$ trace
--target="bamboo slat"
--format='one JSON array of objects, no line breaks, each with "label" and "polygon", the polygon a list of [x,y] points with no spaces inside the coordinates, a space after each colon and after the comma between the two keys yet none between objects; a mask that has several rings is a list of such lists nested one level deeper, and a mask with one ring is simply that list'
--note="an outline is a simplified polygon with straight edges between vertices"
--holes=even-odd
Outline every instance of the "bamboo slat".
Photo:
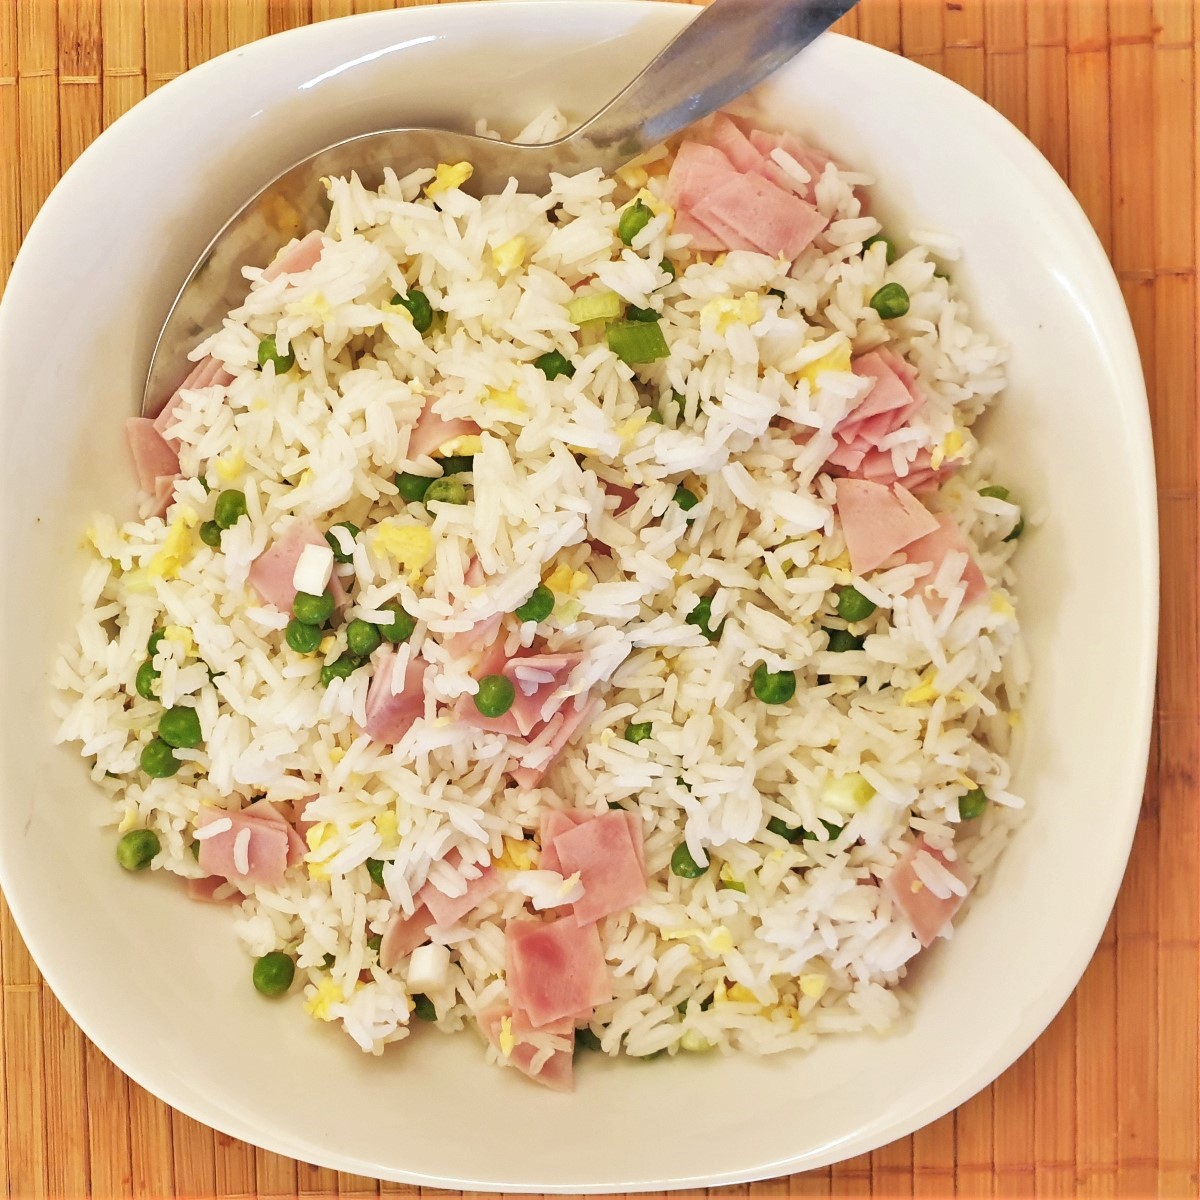
[{"label": "bamboo slat", "polygon": [[[1200,4],[1195,0],[864,0],[837,28],[937,69],[989,101],[1029,135],[1073,189],[1113,258],[1135,326],[1150,392],[1157,461],[1164,574],[1157,718],[1142,817],[1129,870],[1114,915],[1080,987],[1047,1032],[999,1081],[956,1111],[906,1139],[828,1169],[712,1193],[723,1197],[934,1196],[1196,1196],[1200,1191],[1200,466],[1198,442],[1200,191]],[[298,1164],[219,1135],[167,1107],[129,1081],[86,1040],[43,985],[0,896],[0,1179],[13,1197],[408,1197],[424,1191]],[[414,0],[0,0],[0,288],[6,281],[21,238],[56,180],[98,133],[150,91],[213,55],[281,30]]]}]

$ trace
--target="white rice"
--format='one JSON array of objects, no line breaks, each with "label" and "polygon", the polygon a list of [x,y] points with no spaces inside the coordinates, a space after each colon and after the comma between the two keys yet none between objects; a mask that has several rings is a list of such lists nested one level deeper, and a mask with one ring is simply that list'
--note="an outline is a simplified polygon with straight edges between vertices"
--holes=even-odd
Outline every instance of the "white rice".
[{"label": "white rice", "polygon": [[[77,629],[57,668],[61,740],[78,741],[121,829],[153,828],[162,843],[153,868],[197,878],[191,843],[228,830],[227,819],[195,828],[202,810],[235,810],[256,799],[307,802],[310,854],[281,888],[238,888],[235,928],[252,956],[281,948],[295,957],[309,1015],[338,1024],[373,1054],[409,1033],[408,965],[382,971],[373,942],[430,878],[450,896],[466,885],[444,860],[457,847],[465,862],[510,861],[514,845],[532,846],[544,808],[624,809],[640,817],[650,889],[641,903],[599,925],[616,995],[592,1020],[606,1054],[796,1049],[830,1032],[889,1029],[902,1012],[896,989],[919,945],[880,885],[915,835],[985,873],[1020,816],[1008,759],[1028,669],[1012,600],[1015,503],[978,495],[994,465],[969,428],[1004,388],[1004,350],[975,329],[954,284],[934,271],[960,253],[955,238],[919,229],[893,265],[861,242],[882,230],[859,204],[864,177],[829,166],[815,186],[830,226],[793,266],[743,251],[708,259],[690,255],[664,216],[623,248],[614,231],[631,189],[596,172],[554,178],[547,196],[441,194],[438,211],[421,193],[429,168],[369,191],[355,178],[333,181],[323,257],[307,272],[266,282],[251,268],[248,299],[200,349],[226,364],[234,381],[187,394],[175,425],[184,477],[165,519],[93,519]],[[897,464],[960,431],[963,462],[928,503],[966,531],[992,591],[990,602],[962,605],[961,562],[947,561],[931,582],[941,611],[907,595],[918,571],[901,566],[852,576],[823,465],[838,422],[863,393],[860,378],[831,370],[808,382],[798,372],[847,342],[859,353],[886,344],[916,367],[927,404],[893,440]],[[362,735],[368,671],[320,687],[319,669],[346,649],[342,633],[307,658],[285,648],[283,616],[246,586],[250,564],[294,517],[363,528],[358,542],[335,530],[355,616],[374,621],[398,598],[417,625],[393,664],[396,689],[412,652],[432,661],[424,718],[393,748]],[[437,705],[476,688],[468,666],[452,660],[442,641],[492,614],[511,612],[547,576],[559,582],[553,618],[509,624],[508,651],[534,642],[586,652],[567,693],[602,700],[535,790],[512,784],[505,738],[444,720]],[[429,994],[441,1030],[457,1031],[504,992],[504,922],[532,908],[551,912],[579,897],[579,881],[538,869],[536,852],[525,869],[504,868],[505,887],[435,942],[450,949],[444,982]],[[443,417],[469,416],[483,428],[473,473],[474,503],[426,510],[397,500],[396,471],[437,474],[430,460],[406,458],[409,430],[429,394]],[[633,371],[565,317],[572,290],[584,283],[661,311],[670,357]],[[137,767],[164,704],[195,706],[204,738],[173,779],[148,779]],[[823,629],[842,629],[833,588],[851,583],[875,605],[862,651],[829,653]],[[431,528],[434,557],[420,572],[407,572],[375,534],[382,521]],[[196,537],[221,488],[243,489],[249,512],[214,551]],[[758,663],[797,673],[798,691],[787,706],[760,704],[748,682]],[[425,338],[389,299],[419,286],[442,317]],[[900,281],[912,297],[908,316],[883,323],[867,302],[884,281]],[[966,889],[932,854],[918,853],[913,870],[936,897]],[[153,630],[167,630],[153,658],[161,703],[139,697],[134,680]],[[296,371],[257,370],[257,346],[269,333],[296,355]],[[875,793],[860,810],[837,808],[830,782],[859,776]],[[576,376],[548,381],[531,361],[552,348],[574,360]],[[707,596],[723,636],[711,644],[685,617]],[[600,480],[637,488],[637,503],[614,519]],[[991,799],[981,819],[962,824],[958,801],[971,784]],[[667,865],[680,843],[707,872],[681,879]],[[523,237],[522,262],[502,274],[492,254]],[[772,819],[816,833],[791,845],[765,829]],[[646,155],[650,192],[661,195],[668,157]],[[522,134],[534,141],[562,128],[546,115]],[[681,484],[701,498],[687,516],[672,500]],[[802,184],[808,172],[781,150],[773,160]],[[371,884],[366,860],[383,859],[386,894]],[[473,557],[488,578],[478,590],[463,583]],[[634,720],[653,730],[637,745],[622,735]],[[752,295],[742,317],[725,322],[723,307]],[[248,869],[248,831],[234,849],[239,870]],[[536,742],[521,757],[538,766],[550,751]],[[655,265],[668,256],[679,270],[673,282]]]}]

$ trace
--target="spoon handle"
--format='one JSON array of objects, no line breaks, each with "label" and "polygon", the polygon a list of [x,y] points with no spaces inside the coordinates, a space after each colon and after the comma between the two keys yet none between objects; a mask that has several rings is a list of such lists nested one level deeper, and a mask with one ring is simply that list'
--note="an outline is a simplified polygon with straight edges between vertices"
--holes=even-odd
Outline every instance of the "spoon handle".
[{"label": "spoon handle", "polygon": [[858,0],[713,0],[628,86],[584,126],[569,137],[572,144],[589,144],[601,159],[611,155],[616,166],[737,98],[794,56],[852,7]]}]

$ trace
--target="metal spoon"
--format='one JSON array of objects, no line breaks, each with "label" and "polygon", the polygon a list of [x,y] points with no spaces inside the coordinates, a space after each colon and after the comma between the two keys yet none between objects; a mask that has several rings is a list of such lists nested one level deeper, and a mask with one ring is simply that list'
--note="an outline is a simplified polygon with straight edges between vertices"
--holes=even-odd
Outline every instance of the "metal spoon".
[{"label": "metal spoon", "polygon": [[[377,186],[387,165],[401,175],[422,164],[468,161],[475,167],[469,187],[477,195],[500,191],[513,176],[523,190],[545,191],[551,171],[569,175],[597,166],[608,172],[742,95],[795,55],[856,4],[858,0],[713,0],[638,76],[590,120],[555,142],[523,145],[436,129],[396,129],[360,135],[321,150],[277,177],[226,223],[204,252],[173,304],[154,350],[142,400],[143,414],[157,414],[189,369],[185,355],[245,298],[246,284],[241,272],[243,265],[269,262],[287,240],[326,223],[325,193],[319,179],[357,172],[366,186]],[[289,214],[282,229],[279,213]]]}]

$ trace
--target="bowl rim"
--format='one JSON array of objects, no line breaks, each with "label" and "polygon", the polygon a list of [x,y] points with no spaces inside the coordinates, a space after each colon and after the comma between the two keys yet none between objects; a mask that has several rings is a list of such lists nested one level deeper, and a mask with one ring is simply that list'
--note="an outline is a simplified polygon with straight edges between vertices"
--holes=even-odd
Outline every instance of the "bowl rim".
[{"label": "bowl rim", "polygon": [[[1159,594],[1157,510],[1153,448],[1144,378],[1128,311],[1109,260],[1080,203],[1031,140],[988,103],[954,81],[913,60],[832,31],[820,36],[840,43],[840,53],[859,55],[868,63],[901,58],[908,67],[937,79],[955,104],[966,108],[984,132],[1016,156],[1044,199],[1075,227],[1105,282],[1105,294],[1093,297],[1090,308],[1110,310],[1106,325],[1120,340],[1110,345],[1115,367],[1134,389],[1123,405],[1133,440],[1127,451],[1139,464],[1133,498],[1145,554],[1139,591],[1145,600],[1136,639],[1144,651],[1139,666],[1136,695],[1126,697],[1125,706],[1138,733],[1129,757],[1130,777],[1142,777],[1149,757],[1155,684]],[[1020,1037],[982,1069],[946,1091],[938,1103],[892,1121],[882,1136],[874,1135],[823,1154],[805,1154],[802,1167],[794,1158],[644,1183],[645,1189],[710,1187],[775,1177],[781,1172],[814,1169],[906,1136],[950,1111],[995,1080],[1036,1041],[1070,997],[1091,960],[1113,908],[1130,853],[1140,808],[1131,796],[1111,841],[1125,845],[1119,867],[1098,894],[1075,951],[1051,985],[1041,992]],[[113,129],[126,133],[143,121],[154,121],[162,104],[220,74],[234,58],[251,53],[263,42],[304,41],[348,22],[404,26],[420,8],[385,10],[296,27],[229,51],[185,71],[134,105],[93,140],[66,170],[38,211],[17,254],[0,306],[0,346],[9,341],[8,329],[27,275],[33,271],[33,250],[53,223],[74,181],[110,143]],[[207,1110],[179,1092],[169,1074],[154,1075],[130,1064],[112,1038],[101,1013],[90,1011],[84,995],[63,987],[55,956],[36,942],[27,947],[49,987],[88,1038],[127,1076],[165,1103],[212,1129],[285,1156],[297,1157],[297,1147]],[[499,1186],[511,1191],[604,1192],[607,1186],[569,1181],[560,1185],[484,1182],[373,1165],[377,1178],[457,1190]],[[363,1171],[364,1163],[324,1148],[308,1146],[303,1160],[336,1170]],[[683,24],[700,10],[665,0],[638,0]],[[452,5],[436,10],[449,33],[473,16],[469,5]],[[15,923],[25,937],[28,895],[4,892]],[[549,0],[493,0],[490,9],[544,10]],[[597,9],[624,7],[632,0],[572,0]],[[0,845],[0,876],[11,850]],[[566,20],[561,10],[551,19]]]}]

